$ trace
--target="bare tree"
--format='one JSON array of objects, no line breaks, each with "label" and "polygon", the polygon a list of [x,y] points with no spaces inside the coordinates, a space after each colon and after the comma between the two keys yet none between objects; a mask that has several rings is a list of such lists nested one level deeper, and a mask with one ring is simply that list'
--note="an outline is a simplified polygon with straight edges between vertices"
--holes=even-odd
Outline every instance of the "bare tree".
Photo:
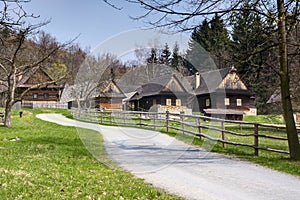
[{"label": "bare tree", "polygon": [[[50,22],[48,21],[36,24],[32,24],[27,21],[32,20],[39,17],[27,13],[23,8],[22,5],[29,2],[29,0],[2,0],[1,3],[2,10],[0,12],[0,72],[1,86],[6,96],[5,103],[5,115],[4,124],[6,127],[10,127],[11,110],[14,104],[18,101],[29,91],[33,89],[47,86],[57,81],[57,80],[37,83],[20,94],[17,93],[17,84],[22,75],[29,72],[34,69],[40,68],[53,54],[68,44],[58,44],[56,41],[46,45],[38,44],[32,41],[33,36],[37,35],[41,27]],[[44,44],[47,44],[46,37],[40,39],[45,39]],[[63,78],[61,77],[57,79]]]},{"label": "bare tree", "polygon": [[[136,4],[146,11],[142,16],[133,16],[132,18],[136,20],[142,19],[147,20],[149,25],[156,28],[158,27],[171,28],[180,31],[184,31],[193,29],[200,24],[198,23],[206,18],[211,18],[216,14],[217,14],[225,19],[235,12],[246,10],[243,6],[246,3],[250,6],[246,9],[256,13],[264,19],[277,25],[276,34],[276,40],[280,65],[279,72],[281,84],[280,83],[281,90],[283,114],[285,121],[289,145],[290,155],[292,159],[300,160],[300,147],[293,112],[291,101],[290,86],[290,78],[288,62],[287,35],[288,30],[290,30],[286,23],[287,16],[294,20],[294,24],[290,22],[289,26],[299,24],[299,18],[300,12],[298,0],[290,0],[286,1],[282,0],[212,0],[209,1],[205,0],[168,0],[164,1],[152,0],[124,0],[130,3]],[[267,49],[258,49],[253,54],[259,53]],[[299,44],[296,44],[299,48]]]}]

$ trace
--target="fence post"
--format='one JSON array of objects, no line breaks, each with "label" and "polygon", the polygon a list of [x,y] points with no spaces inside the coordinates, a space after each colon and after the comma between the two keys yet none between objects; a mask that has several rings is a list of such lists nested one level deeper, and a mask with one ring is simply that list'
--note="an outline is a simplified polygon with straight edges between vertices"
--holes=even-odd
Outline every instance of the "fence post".
[{"label": "fence post", "polygon": [[102,125],[103,121],[103,110],[101,108],[100,113],[100,122]]},{"label": "fence post", "polygon": [[124,115],[124,120],[123,118],[124,122],[124,125],[126,125],[126,111],[124,111],[123,115],[124,113],[123,117]]},{"label": "fence post", "polygon": [[183,135],[185,133],[184,128],[184,115],[183,117],[184,112],[182,111],[180,111],[181,127]]},{"label": "fence post", "polygon": [[112,124],[112,112],[110,110],[110,124]]},{"label": "fence post", "polygon": [[[202,118],[198,117],[195,119],[197,120],[198,132],[201,134],[202,134],[201,120],[201,119]],[[202,137],[200,134],[199,138],[201,141]]]},{"label": "fence post", "polygon": [[154,130],[156,130],[156,118],[157,114],[155,112],[153,115],[153,120]]},{"label": "fence post", "polygon": [[256,122],[254,125],[254,155],[257,156],[259,155],[259,151],[258,147],[259,143],[258,128],[258,124]]},{"label": "fence post", "polygon": [[[225,135],[225,130],[224,121],[221,121],[222,137],[222,140],[225,141],[226,140]],[[226,143],[224,142],[222,142],[223,148],[227,149],[226,148]]]},{"label": "fence post", "polygon": [[166,111],[166,132],[169,132],[169,111]]},{"label": "fence post", "polygon": [[142,113],[139,113],[139,122],[141,128],[142,126]]}]

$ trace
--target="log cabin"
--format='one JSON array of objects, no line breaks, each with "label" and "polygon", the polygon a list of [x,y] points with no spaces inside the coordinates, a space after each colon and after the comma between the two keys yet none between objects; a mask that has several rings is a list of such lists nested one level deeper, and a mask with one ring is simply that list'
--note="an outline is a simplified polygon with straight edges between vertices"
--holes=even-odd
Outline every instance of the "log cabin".
[{"label": "log cabin", "polygon": [[195,90],[196,100],[193,107],[198,109],[201,112],[208,116],[237,120],[243,120],[243,115],[247,114],[256,115],[256,110],[254,104],[254,98],[252,94],[238,74],[236,69],[233,67],[231,68],[225,68],[221,69],[198,74],[194,77],[196,78],[195,84],[196,82]]},{"label": "log cabin", "polygon": [[131,105],[133,110],[138,111],[149,111],[153,107],[159,105],[169,110],[171,109],[176,110],[181,110],[186,109],[188,104],[188,100],[190,96],[190,94],[176,75],[172,74],[173,75],[165,75],[152,80],[148,83],[141,86],[136,90],[134,95],[128,100]]},{"label": "log cabin", "polygon": [[106,83],[100,84],[100,86],[97,90],[98,95],[94,98],[95,102],[96,108],[114,110],[121,110],[122,108],[122,100],[126,97],[124,93],[120,88],[117,83],[113,80],[111,80]]},{"label": "log cabin", "polygon": [[[59,102],[63,87],[62,85],[55,83],[53,83],[46,86],[39,87],[32,89],[29,90],[21,99],[21,103],[22,107],[29,107],[33,108],[33,104],[54,104]],[[20,77],[18,82],[16,92],[17,90],[17,96],[25,91],[30,88],[38,84],[49,82],[53,81],[53,80],[49,74],[44,70],[39,67],[34,69]]]}]

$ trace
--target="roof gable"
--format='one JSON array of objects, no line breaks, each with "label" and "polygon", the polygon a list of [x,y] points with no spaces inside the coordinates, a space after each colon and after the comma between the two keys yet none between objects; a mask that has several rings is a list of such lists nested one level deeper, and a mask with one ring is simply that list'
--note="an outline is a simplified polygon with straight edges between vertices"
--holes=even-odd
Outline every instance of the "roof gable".
[{"label": "roof gable", "polygon": [[201,83],[199,87],[195,90],[196,95],[201,95],[210,93],[215,92],[220,89],[221,90],[228,90],[245,93],[245,91],[248,95],[249,91],[248,88],[239,76],[236,69],[228,67],[229,68],[225,68],[217,70],[207,72],[203,73],[200,74],[201,78]]},{"label": "roof gable", "polygon": [[200,85],[195,91],[196,95],[205,94],[210,93],[215,91],[218,87],[229,72],[230,72],[231,68],[222,68],[222,69],[205,72],[200,74]]},{"label": "roof gable", "polygon": [[186,92],[185,88],[184,88],[180,82],[176,77],[177,76],[172,76],[167,83],[162,89],[161,91],[165,92],[169,92],[170,91],[174,93],[181,92]]},{"label": "roof gable", "polygon": [[248,90],[247,86],[244,83],[236,72],[237,71],[232,71],[226,75],[223,79],[222,81],[217,88],[218,89],[224,89],[241,90]]},{"label": "roof gable", "polygon": [[101,91],[104,93],[110,93],[119,94],[123,94],[123,93],[119,87],[118,87],[114,81],[110,81],[106,87]]},{"label": "roof gable", "polygon": [[31,73],[33,74],[27,74],[29,75],[25,76],[23,81],[25,85],[31,85],[38,84],[42,82],[52,81],[51,77],[43,70],[39,68],[38,68]]},{"label": "roof gable", "polygon": [[105,84],[102,85],[102,87],[100,87],[98,91],[100,92],[99,96],[102,97],[124,97],[124,98],[126,97],[124,93],[116,83],[115,81],[111,80]]}]

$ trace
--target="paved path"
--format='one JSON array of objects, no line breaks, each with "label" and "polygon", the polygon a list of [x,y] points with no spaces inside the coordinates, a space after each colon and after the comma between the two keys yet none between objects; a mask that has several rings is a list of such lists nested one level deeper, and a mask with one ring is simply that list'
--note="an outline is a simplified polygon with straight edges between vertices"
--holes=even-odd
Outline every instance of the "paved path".
[{"label": "paved path", "polygon": [[205,150],[189,145],[185,144],[173,138],[158,132],[133,128],[115,127],[105,126],[75,121],[64,117],[58,114],[39,114],[38,118],[63,125],[81,127],[99,131],[103,136],[105,141],[104,145],[110,158],[116,163],[137,176],[154,185],[163,188],[172,193],[179,195],[188,199],[197,199],[210,200],[219,199],[230,200],[234,199],[241,200],[266,200],[270,199],[279,200],[296,200],[300,199],[300,178],[294,176],[279,172],[247,162],[217,154],[204,151]]}]

